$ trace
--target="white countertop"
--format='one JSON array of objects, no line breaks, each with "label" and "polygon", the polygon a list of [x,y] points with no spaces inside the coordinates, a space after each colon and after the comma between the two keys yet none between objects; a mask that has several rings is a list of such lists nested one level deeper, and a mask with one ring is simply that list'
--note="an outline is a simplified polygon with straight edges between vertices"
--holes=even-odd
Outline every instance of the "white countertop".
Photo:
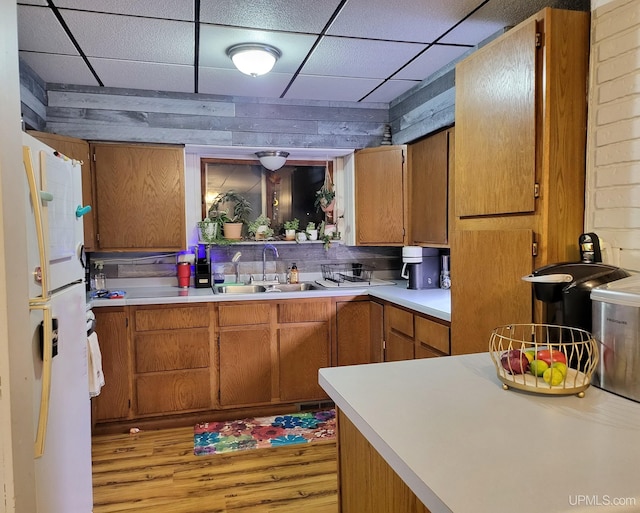
[{"label": "white countertop", "polygon": [[214,294],[211,288],[195,288],[191,287],[184,289],[174,286],[121,287],[126,293],[123,299],[101,299],[95,298],[90,300],[92,307],[102,307],[132,305],[165,304],[179,303],[256,300],[290,299],[312,297],[332,297],[362,295],[369,295],[375,298],[391,302],[440,319],[450,322],[451,315],[450,300],[450,291],[441,289],[407,290],[406,281],[398,280],[395,285],[373,286],[367,288],[359,287],[354,288],[344,287],[337,287],[297,292],[282,292],[251,294]]},{"label": "white countertop", "polygon": [[[321,369],[319,384],[432,513],[498,513],[621,512],[640,511],[640,404],[614,395],[592,386],[586,390],[585,397],[536,395],[511,389],[504,391],[488,353]],[[625,505],[612,505],[619,498]]]}]

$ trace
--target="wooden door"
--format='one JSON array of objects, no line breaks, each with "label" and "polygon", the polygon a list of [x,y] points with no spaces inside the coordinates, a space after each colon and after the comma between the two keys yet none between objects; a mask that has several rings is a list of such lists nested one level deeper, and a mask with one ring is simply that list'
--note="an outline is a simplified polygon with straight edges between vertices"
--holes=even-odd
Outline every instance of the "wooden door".
[{"label": "wooden door", "polygon": [[452,287],[451,292],[452,303],[451,340],[451,354],[461,354],[488,351],[491,331],[499,326],[514,323],[527,323],[532,321],[532,294],[531,285],[520,278],[533,272],[533,258],[532,254],[533,234],[530,229],[508,230],[459,231],[452,238],[451,257]]},{"label": "wooden door", "polygon": [[96,185],[96,198],[98,212],[97,225],[97,236],[100,250],[155,250],[172,251],[184,249],[186,245],[184,175],[183,148],[134,145],[92,144]]},{"label": "wooden door", "polygon": [[252,328],[248,326],[235,330],[223,331],[219,333],[218,358],[219,356],[220,405],[225,407],[264,403],[270,402],[272,398],[272,380],[271,333],[268,325]]},{"label": "wooden door", "polygon": [[132,371],[130,361],[127,324],[127,315],[124,307],[108,307],[100,309],[96,308],[93,311],[96,317],[96,332],[98,336],[102,358],[102,366],[105,379],[105,384],[98,396],[92,399],[93,421],[97,422],[111,420],[125,419],[129,416],[131,401],[131,379]]},{"label": "wooden door", "polygon": [[443,244],[448,244],[448,204],[449,150],[449,129],[433,135],[408,146],[411,154],[410,183],[410,211],[409,222],[411,233],[410,237],[412,245]]},{"label": "wooden door", "polygon": [[93,178],[91,172],[91,164],[89,143],[83,140],[70,137],[47,133],[34,131],[28,131],[29,134],[70,158],[82,162],[81,166],[82,178],[82,198],[83,206],[88,205],[92,207],[91,211],[83,216],[84,240],[85,251],[90,252],[97,250],[95,231],[95,208],[93,184]]},{"label": "wooden door", "polygon": [[386,305],[384,309],[385,337],[385,348],[384,361],[395,361],[413,359],[415,355],[414,344],[414,318],[413,314],[405,310],[390,305]]},{"label": "wooden door", "polygon": [[414,314],[415,330],[415,358],[426,358],[444,356],[450,354],[450,330],[448,326]]},{"label": "wooden door", "polygon": [[531,212],[535,209],[534,192],[536,160],[536,19],[530,19],[459,63],[456,68],[456,148],[455,212],[458,217]]},{"label": "wooden door", "polygon": [[352,365],[372,363],[376,361],[376,354],[381,350],[376,348],[375,337],[375,330],[372,324],[371,306],[373,302],[367,301],[337,301],[336,306],[336,335],[337,365]]},{"label": "wooden door", "polygon": [[406,146],[385,146],[361,150],[355,153],[355,201],[356,223],[356,245],[401,246],[405,244],[405,226],[407,217],[405,200],[407,193],[406,166],[405,162]]},{"label": "wooden door", "polygon": [[286,402],[297,401],[318,400],[327,399],[326,392],[318,385],[318,372],[320,368],[330,367],[330,343],[329,324],[324,322],[280,326],[278,341],[278,352],[280,400]]}]

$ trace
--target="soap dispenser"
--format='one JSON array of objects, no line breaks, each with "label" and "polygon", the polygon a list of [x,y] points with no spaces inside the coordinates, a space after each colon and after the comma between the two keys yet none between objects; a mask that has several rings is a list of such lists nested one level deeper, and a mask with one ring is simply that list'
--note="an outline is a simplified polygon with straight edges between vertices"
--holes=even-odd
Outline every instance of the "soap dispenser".
[{"label": "soap dispenser", "polygon": [[291,267],[289,280],[291,284],[295,284],[299,282],[299,275],[296,263],[293,263]]}]

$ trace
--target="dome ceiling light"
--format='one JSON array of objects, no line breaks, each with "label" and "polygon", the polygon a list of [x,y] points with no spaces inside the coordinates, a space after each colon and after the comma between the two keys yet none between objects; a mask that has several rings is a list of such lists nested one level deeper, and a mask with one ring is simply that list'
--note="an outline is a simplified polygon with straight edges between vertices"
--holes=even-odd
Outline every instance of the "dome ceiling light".
[{"label": "dome ceiling light", "polygon": [[274,66],[278,58],[282,55],[279,49],[269,45],[256,43],[243,43],[229,47],[226,52],[231,59],[238,70],[245,74],[255,77],[268,73]]},{"label": "dome ceiling light", "polygon": [[267,169],[271,171],[274,171],[281,168],[284,165],[289,154],[288,152],[279,150],[277,151],[264,151],[256,152],[255,154],[259,159],[261,164]]}]

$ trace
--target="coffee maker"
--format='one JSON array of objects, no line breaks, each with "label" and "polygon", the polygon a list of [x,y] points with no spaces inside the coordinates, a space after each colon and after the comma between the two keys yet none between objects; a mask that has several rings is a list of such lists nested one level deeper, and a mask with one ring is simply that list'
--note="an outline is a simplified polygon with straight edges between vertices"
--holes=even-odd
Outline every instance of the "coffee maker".
[{"label": "coffee maker", "polygon": [[196,245],[194,249],[195,255],[195,273],[194,284],[195,288],[207,288],[211,287],[211,273],[210,250],[210,246],[205,246],[205,256],[201,257],[198,245]]},{"label": "coffee maker", "polygon": [[425,248],[418,246],[404,246],[402,250],[403,268],[402,267],[401,277],[407,279],[407,288],[417,290],[424,289],[437,288],[439,284],[440,267],[439,250],[435,248]]}]

